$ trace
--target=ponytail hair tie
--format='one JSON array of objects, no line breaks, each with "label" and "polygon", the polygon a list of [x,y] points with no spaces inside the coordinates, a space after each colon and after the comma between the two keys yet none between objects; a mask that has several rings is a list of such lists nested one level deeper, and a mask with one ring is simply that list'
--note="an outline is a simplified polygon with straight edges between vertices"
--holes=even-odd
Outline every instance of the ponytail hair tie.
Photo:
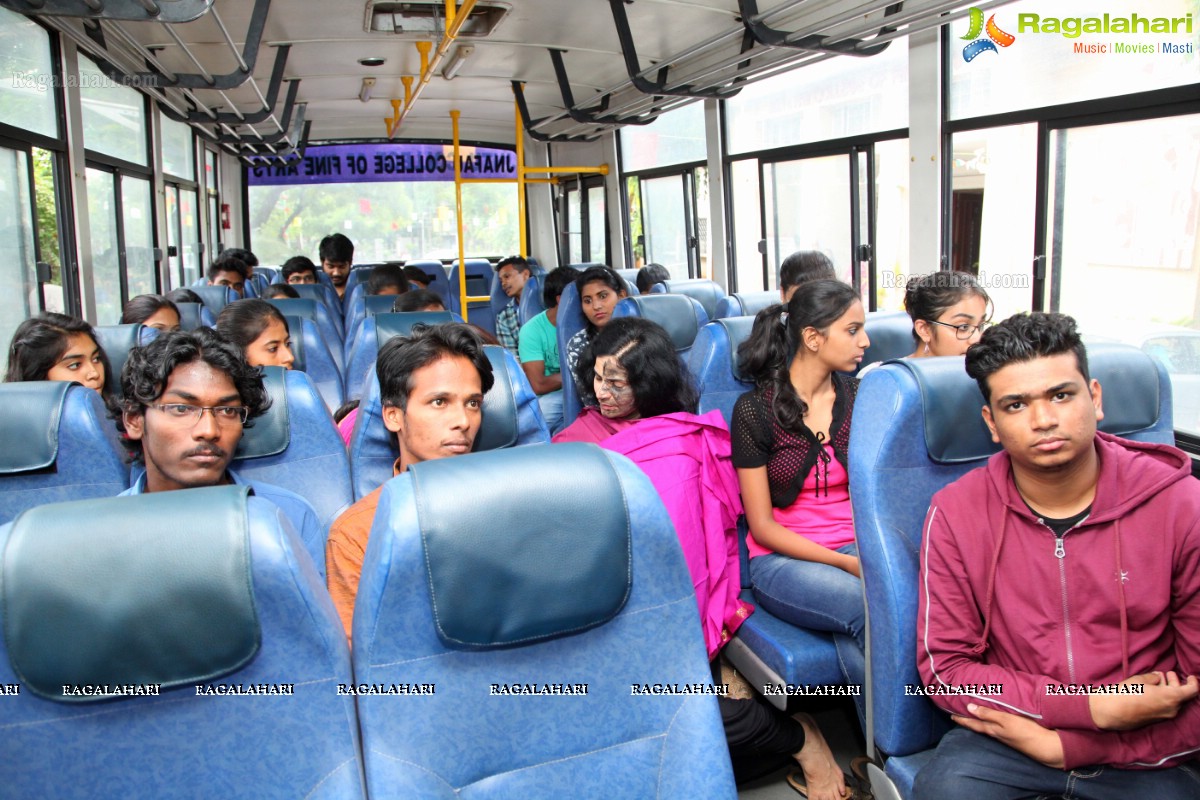
[{"label": "ponytail hair tie", "polygon": [[787,328],[788,318],[788,313],[785,309],[785,311],[780,312],[779,319],[781,326]]}]

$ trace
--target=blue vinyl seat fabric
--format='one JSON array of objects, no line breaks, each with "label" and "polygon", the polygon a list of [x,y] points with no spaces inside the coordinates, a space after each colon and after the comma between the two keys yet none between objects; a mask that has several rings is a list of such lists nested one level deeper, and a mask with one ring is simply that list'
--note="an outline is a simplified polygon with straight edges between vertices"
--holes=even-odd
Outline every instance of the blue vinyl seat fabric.
[{"label": "blue vinyl seat fabric", "polygon": [[328,347],[330,353],[340,370],[344,365],[342,335],[339,323],[324,304],[311,298],[279,298],[266,301],[278,309],[286,316],[306,318],[314,322],[318,331]]},{"label": "blue vinyl seat fabric", "polygon": [[93,327],[99,339],[98,343],[103,349],[108,358],[112,374],[106,376],[106,386],[113,395],[120,395],[120,375],[131,350],[148,344],[158,337],[160,330],[139,324],[121,324],[123,325],[97,326]]},{"label": "blue vinyl seat fabric", "polygon": [[[592,445],[570,444],[497,451],[421,463],[385,486],[368,544],[354,617],[354,667],[360,683],[436,685],[436,693],[411,699],[402,715],[395,712],[395,697],[358,697],[368,788],[378,798],[529,798],[582,797],[733,798],[736,793],[715,696],[633,696],[631,685],[711,682],[691,584],[672,525],[650,481],[630,461]],[[548,685],[570,695],[533,697],[510,694]],[[454,501],[464,485],[478,487],[477,503]],[[581,543],[576,525],[586,515],[590,534]]]},{"label": "blue vinyl seat fabric", "polygon": [[444,304],[449,309],[451,291],[446,267],[442,262],[435,260],[406,261],[406,266],[413,266],[419,268],[427,274],[432,275],[434,279],[428,286],[428,290],[432,291],[442,298]]},{"label": "blue vinyl seat fabric", "polygon": [[[482,422],[473,447],[474,452],[532,444],[542,444],[550,442],[550,433],[530,384],[515,357],[503,347],[485,346],[484,351],[492,365],[494,380],[493,388],[484,397]],[[357,420],[351,437],[350,456],[355,498],[361,498],[392,477],[393,465],[399,455],[382,420],[382,404],[378,377],[372,365],[367,378]]]},{"label": "blue vinyl seat fabric", "polygon": [[706,325],[700,330],[689,356],[689,369],[700,397],[699,414],[718,408],[725,418],[727,424],[731,425],[733,407],[740,395],[752,389],[753,383],[740,374],[737,358],[737,348],[750,335],[754,317],[739,316],[719,319]]},{"label": "blue vinyl seat fabric", "polygon": [[335,324],[341,342],[344,331],[343,319],[344,315],[343,304],[325,273],[318,271],[318,276],[321,280],[316,284],[291,284],[302,299],[314,300],[322,304]]},{"label": "blue vinyl seat fabric", "polygon": [[[348,647],[328,594],[308,560],[295,558],[297,543],[274,504],[248,495],[246,487],[224,486],[57,504],[34,509],[0,529],[6,633],[0,645],[0,684],[21,684],[20,695],[6,698],[0,745],[5,755],[5,793],[15,797],[99,798],[153,798],[185,796],[291,798],[364,798],[354,697],[338,695],[337,686],[352,681]],[[159,686],[158,693],[103,695],[98,686]],[[214,694],[237,686],[267,688],[261,697]],[[61,686],[90,687],[64,693]]]},{"label": "blue vinyl seat fabric", "polygon": [[[575,334],[584,329],[586,324],[577,287],[572,283],[567,285],[560,297],[556,319],[556,336],[562,369],[568,370],[565,357],[568,342]],[[583,406],[573,379],[569,380],[569,371],[564,371],[562,392],[563,400],[563,427],[570,425],[578,415]]]},{"label": "blue vinyl seat fabric", "polygon": [[[494,334],[495,330],[495,319],[490,300],[482,302],[469,302],[466,314],[463,313],[459,291],[459,265],[456,260],[450,268],[448,276],[449,294],[449,310],[465,318],[472,323]],[[466,296],[483,296],[490,297],[493,282],[498,282],[490,262],[485,259],[466,259],[464,263],[466,278]]]},{"label": "blue vinyl seat fabric", "polygon": [[[868,709],[876,748],[887,756],[885,772],[904,798],[910,798],[913,778],[951,722],[925,697],[905,695],[904,685],[918,684],[916,628],[920,552],[924,520],[932,494],[979,466],[998,450],[981,418],[982,398],[974,381],[966,375],[962,356],[893,360],[868,373],[859,386],[851,435],[849,468],[856,533],[869,613],[868,626],[869,657],[867,667],[871,703]],[[1104,387],[1105,415],[1098,428],[1134,440],[1173,443],[1171,386],[1164,367],[1141,351],[1124,345],[1092,345],[1088,349],[1089,371]]]},{"label": "blue vinyl seat fabric", "polygon": [[215,327],[215,318],[204,305],[197,303],[184,303],[176,303],[180,316],[180,329],[189,331],[201,326]]},{"label": "blue vinyl seat fabric", "polygon": [[534,271],[527,281],[522,293],[518,306],[518,318],[521,325],[525,324],[534,317],[546,310],[543,295],[545,274]]},{"label": "blue vinyl seat fabric", "polygon": [[[303,497],[316,512],[322,531],[327,532],[332,521],[353,502],[348,459],[344,443],[333,422],[331,413],[308,375],[297,370],[286,370],[281,367],[264,367],[264,382],[272,401],[272,407],[244,433],[230,467],[242,477],[281,487]],[[318,564],[324,565],[324,545],[309,543]]]},{"label": "blue vinyl seat fabric", "polygon": [[294,359],[293,369],[307,374],[330,411],[335,411],[343,403],[343,384],[340,370],[331,350],[312,320],[300,317],[287,317]]},{"label": "blue vinyl seat fabric", "polygon": [[683,294],[698,301],[704,309],[708,319],[716,319],[720,303],[726,296],[724,289],[718,284],[710,280],[704,279],[691,279],[687,280],[670,280],[656,284],[651,288],[651,293]]},{"label": "blue vinyl seat fabric", "polygon": [[368,372],[374,363],[380,346],[390,338],[397,335],[407,335],[415,324],[436,324],[452,321],[462,322],[461,317],[448,311],[436,312],[423,312],[384,313],[366,317],[360,327],[352,349],[347,353],[344,385],[346,399],[361,398]]},{"label": "blue vinyl seat fabric", "polygon": [[53,381],[0,383],[0,440],[5,444],[0,450],[0,523],[8,522],[27,509],[44,504],[79,499],[115,496],[129,487],[129,470],[114,426],[98,393],[76,383]]},{"label": "blue vinyl seat fabric", "polygon": [[651,320],[664,328],[674,343],[677,353],[685,362],[701,328],[708,323],[709,319],[702,305],[695,299],[682,294],[649,294],[628,297],[618,302],[613,311],[613,318],[636,316]]},{"label": "blue vinyl seat fabric", "polygon": [[866,316],[866,331],[871,342],[865,353],[859,369],[873,363],[902,358],[911,354],[915,349],[912,334],[912,319],[905,311],[896,312],[868,312]]},{"label": "blue vinyl seat fabric", "polygon": [[205,279],[189,288],[202,298],[205,307],[215,320],[227,304],[242,298],[237,292],[227,286],[208,286]]},{"label": "blue vinyl seat fabric", "polygon": [[391,313],[397,299],[397,295],[363,295],[352,301],[346,315],[346,331],[344,349],[347,358],[352,351],[362,330],[365,319],[383,313]]},{"label": "blue vinyl seat fabric", "polygon": [[763,309],[782,301],[778,291],[759,291],[757,292],[740,292],[729,295],[721,299],[717,306],[716,313],[714,319],[718,319],[741,316],[753,316]]}]

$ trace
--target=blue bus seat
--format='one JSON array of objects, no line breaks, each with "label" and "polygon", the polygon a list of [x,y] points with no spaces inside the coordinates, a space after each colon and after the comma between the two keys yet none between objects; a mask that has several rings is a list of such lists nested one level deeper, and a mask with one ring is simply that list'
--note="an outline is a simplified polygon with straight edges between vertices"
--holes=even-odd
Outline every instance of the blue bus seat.
[{"label": "blue bus seat", "polygon": [[[316,284],[291,284],[300,296],[300,298],[313,300],[323,305],[329,315],[334,322],[338,333],[338,341],[342,340],[344,331],[343,322],[344,312],[341,300],[330,283],[320,282]],[[318,270],[318,274],[327,281],[328,277]]]},{"label": "blue bus seat", "polygon": [[343,384],[341,374],[332,352],[312,320],[300,317],[289,316],[287,318],[292,345],[291,349],[294,357],[293,369],[306,373],[329,409],[334,412],[343,402]]},{"label": "blue bus seat", "polygon": [[[627,459],[589,444],[566,444],[543,448],[520,448],[419,463],[384,487],[368,544],[353,617],[355,679],[372,684],[436,684],[436,695],[411,698],[397,714],[395,697],[358,697],[368,791],[375,798],[533,797],[734,798],[736,791],[715,696],[634,696],[630,687],[656,683],[709,684],[712,680],[697,616],[695,595],[672,524],[649,478]],[[572,691],[586,683],[586,695],[550,697],[495,696],[499,688],[566,684]],[[472,487],[473,502],[462,503],[463,486]],[[587,519],[588,536],[578,537],[578,524]]]},{"label": "blue bus seat", "polygon": [[248,278],[245,285],[244,297],[260,297],[270,282],[270,276],[261,272],[256,268],[254,273]]},{"label": "blue bus seat", "polygon": [[560,297],[556,322],[556,335],[563,380],[563,424],[564,428],[574,421],[583,406],[573,378],[570,374],[566,360],[567,344],[572,337],[586,326],[586,318],[583,313],[577,287],[572,283],[567,285]]},{"label": "blue bus seat", "polygon": [[708,279],[691,279],[689,280],[670,280],[656,284],[651,288],[651,293],[681,294],[697,300],[703,307],[708,319],[715,319],[720,302],[726,297],[725,290],[718,284]]},{"label": "blue bus seat", "polygon": [[179,312],[181,329],[189,331],[201,326],[215,327],[215,319],[207,307],[200,303],[176,302],[176,306]]},{"label": "blue bus seat", "polygon": [[[886,775],[876,774],[872,782],[892,781],[902,798],[911,797],[912,779],[942,735],[952,727],[947,716],[925,697],[905,695],[904,686],[921,684],[916,662],[919,561],[924,520],[932,494],[978,466],[998,450],[981,418],[982,398],[974,381],[966,375],[962,356],[893,360],[868,373],[859,386],[851,434],[849,469],[857,541],[868,606],[868,712],[875,748],[889,757],[884,764]],[[1171,385],[1164,367],[1134,347],[1113,344],[1088,346],[1089,371],[1105,388],[1105,416],[1098,428],[1112,434],[1143,441],[1173,443]]]},{"label": "blue bus seat", "polygon": [[275,283],[280,274],[278,268],[269,266],[263,266],[261,265],[254,268],[255,275],[261,274],[265,276],[267,285]]},{"label": "blue bus seat", "polygon": [[189,288],[202,298],[204,305],[212,316],[214,320],[219,316],[225,305],[242,298],[237,292],[226,286],[209,286],[203,278],[201,283],[195,284]]},{"label": "blue bus seat", "polygon": [[[485,346],[484,351],[493,367],[494,385],[484,398],[483,417],[473,448],[474,452],[517,446],[549,443],[550,434],[533,390],[515,357],[503,347]],[[394,461],[400,456],[382,420],[382,404],[378,377],[372,365],[350,443],[351,469],[356,500],[366,495],[392,477]]]},{"label": "blue bus seat", "polygon": [[781,295],[776,291],[760,291],[756,292],[741,292],[732,294],[721,299],[717,306],[715,319],[727,318],[741,316],[754,316],[763,309],[777,303],[781,303]]},{"label": "blue bus seat", "polygon": [[381,345],[394,335],[407,335],[414,324],[420,323],[432,325],[452,321],[462,322],[461,317],[448,311],[434,312],[407,312],[378,314],[366,317],[360,327],[352,349],[347,355],[347,361],[344,375],[345,395],[347,399],[361,398],[368,372],[374,363]]},{"label": "blue bus seat", "polygon": [[[344,443],[333,422],[332,416],[309,376],[301,371],[266,366],[263,370],[264,384],[272,400],[272,406],[265,415],[255,420],[240,441],[230,468],[243,477],[279,486],[303,497],[315,510],[324,534],[339,514],[353,502],[348,459]],[[322,573],[324,562],[324,540],[305,543]]]},{"label": "blue bus seat", "polygon": [[364,295],[358,297],[347,310],[345,343],[344,350],[347,358],[351,352],[363,325],[363,321],[368,317],[383,313],[391,313],[398,295]]},{"label": "blue bus seat", "polygon": [[664,328],[674,343],[677,354],[685,361],[701,328],[708,323],[708,317],[702,305],[695,299],[683,294],[649,294],[628,297],[617,302],[613,314],[613,318],[636,316],[651,320]]},{"label": "blue bus seat", "polygon": [[913,353],[915,347],[912,335],[912,319],[905,311],[887,312],[876,311],[866,313],[866,331],[871,343],[865,352],[863,360],[859,366],[859,370],[870,364],[904,357]]},{"label": "blue bus seat", "polygon": [[528,280],[522,293],[518,308],[518,318],[521,325],[525,324],[542,312],[546,310],[543,294],[545,277],[545,273],[534,273]]},{"label": "blue bus seat", "polygon": [[[338,694],[337,686],[353,681],[347,642],[327,592],[307,558],[295,558],[296,541],[271,502],[247,496],[247,487],[222,486],[55,504],[31,510],[0,530],[7,635],[0,646],[0,684],[21,684],[20,695],[5,698],[0,748],[5,753],[4,793],[16,797],[97,798],[154,798],[182,796],[364,798],[355,698]],[[157,694],[68,694],[61,687],[140,687],[158,685]],[[197,685],[216,691],[264,686],[292,695],[245,697],[200,694]]]},{"label": "blue bus seat", "polygon": [[[472,323],[494,334],[495,330],[495,320],[490,301],[482,302],[473,302],[468,305],[467,313],[463,314],[459,289],[459,266],[456,260],[451,266],[448,276],[449,292],[450,292],[448,309],[466,318]],[[473,259],[469,258],[464,261],[466,277],[466,292],[468,296],[491,296],[491,287],[494,282],[498,282],[491,264],[487,259]]]},{"label": "blue bus seat", "polygon": [[313,298],[279,298],[266,301],[278,309],[285,316],[306,318],[314,322],[318,330],[340,370],[344,364],[342,335],[340,325],[324,304]]},{"label": "blue bus seat", "polygon": [[99,394],[93,390],[72,382],[41,381],[0,383],[0,440],[5,444],[0,450],[0,523],[11,521],[22,511],[42,504],[115,495],[129,487],[129,469],[113,423]]},{"label": "blue bus seat", "polygon": [[419,268],[427,274],[431,275],[435,278],[428,286],[429,290],[437,294],[443,301],[447,309],[450,309],[450,286],[446,267],[442,262],[435,260],[406,261],[406,266],[411,266]]},{"label": "blue bus seat", "polygon": [[739,396],[755,387],[741,375],[738,365],[737,348],[750,335],[754,317],[739,316],[720,319],[705,325],[698,334],[689,357],[689,370],[700,397],[698,411],[702,414],[717,408],[721,411],[728,425],[732,425],[732,410]]},{"label": "blue bus seat", "polygon": [[156,339],[160,333],[158,329],[145,326],[140,323],[94,327],[101,346],[107,355],[112,374],[106,376],[106,386],[115,397],[120,395],[120,376],[131,350],[148,344]]}]

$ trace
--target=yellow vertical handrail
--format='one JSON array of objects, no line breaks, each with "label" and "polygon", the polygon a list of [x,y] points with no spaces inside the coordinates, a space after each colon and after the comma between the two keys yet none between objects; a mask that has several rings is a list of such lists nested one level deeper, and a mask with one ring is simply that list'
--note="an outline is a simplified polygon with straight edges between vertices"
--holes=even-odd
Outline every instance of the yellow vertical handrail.
[{"label": "yellow vertical handrail", "polygon": [[528,258],[528,238],[526,222],[526,205],[523,136],[523,125],[519,106],[514,99],[515,123],[515,130],[518,202],[519,248],[519,255],[523,258]]},{"label": "yellow vertical handrail", "polygon": [[458,248],[459,283],[460,309],[464,321],[469,321],[466,285],[465,258],[465,246],[463,224],[462,185],[459,134],[459,126],[460,110],[450,110],[452,124],[456,213]]}]

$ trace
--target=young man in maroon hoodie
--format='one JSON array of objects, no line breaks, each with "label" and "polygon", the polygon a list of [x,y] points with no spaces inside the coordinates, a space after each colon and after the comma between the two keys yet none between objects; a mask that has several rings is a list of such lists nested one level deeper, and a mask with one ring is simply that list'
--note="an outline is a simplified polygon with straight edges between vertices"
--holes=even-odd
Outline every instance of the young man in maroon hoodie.
[{"label": "young man in maroon hoodie", "polygon": [[1103,418],[1100,383],[1089,378],[1086,353],[1070,316],[1036,313],[1015,316],[991,328],[966,354],[966,368],[987,399],[981,413],[1002,453],[933,496],[924,527],[918,622],[918,665],[926,688],[959,726],[944,737],[933,760],[918,774],[914,790],[917,800],[1018,798],[1045,795],[1073,798],[1200,798],[1200,706],[1196,674],[1200,671],[1200,490],[1187,455],[1171,446],[1137,443],[1097,432],[1097,421]]}]

